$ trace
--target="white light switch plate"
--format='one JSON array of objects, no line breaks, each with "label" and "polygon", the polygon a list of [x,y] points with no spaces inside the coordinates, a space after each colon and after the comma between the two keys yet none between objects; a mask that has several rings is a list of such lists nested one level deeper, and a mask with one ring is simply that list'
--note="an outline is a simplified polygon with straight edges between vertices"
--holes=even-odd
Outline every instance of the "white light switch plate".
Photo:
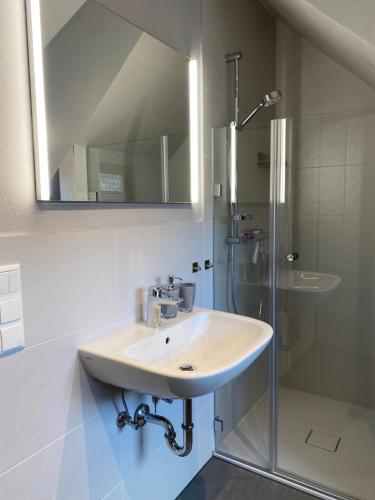
[{"label": "white light switch plate", "polygon": [[4,326],[0,328],[0,341],[1,351],[4,352],[12,349],[21,348],[25,345],[24,341],[23,326],[22,324],[14,324],[16,325]]},{"label": "white light switch plate", "polygon": [[7,294],[9,291],[9,273],[7,272],[1,272],[0,275],[0,295]]},{"label": "white light switch plate", "polygon": [[18,269],[9,272],[9,292],[11,293],[20,291],[20,270]]},{"label": "white light switch plate", "polygon": [[0,301],[0,321],[1,325],[11,322],[18,321],[21,317],[21,304],[20,299],[17,297],[9,299]]}]

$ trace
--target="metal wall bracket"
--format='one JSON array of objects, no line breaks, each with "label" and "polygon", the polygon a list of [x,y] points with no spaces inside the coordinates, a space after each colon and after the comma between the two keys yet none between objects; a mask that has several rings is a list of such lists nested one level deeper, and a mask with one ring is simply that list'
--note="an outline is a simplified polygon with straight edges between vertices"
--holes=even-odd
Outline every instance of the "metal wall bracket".
[{"label": "metal wall bracket", "polygon": [[214,184],[213,187],[213,196],[216,197],[222,197],[223,190],[222,185],[223,184]]},{"label": "metal wall bracket", "polygon": [[214,265],[211,261],[210,259],[206,259],[204,262],[204,269],[207,270],[208,270],[214,267]]},{"label": "metal wall bracket", "polygon": [[192,265],[192,273],[196,273],[200,271],[201,271],[201,267],[198,262],[193,262]]},{"label": "metal wall bracket", "polygon": [[217,415],[214,420],[214,431],[217,432],[223,432],[224,430],[224,423],[222,419],[220,419]]}]

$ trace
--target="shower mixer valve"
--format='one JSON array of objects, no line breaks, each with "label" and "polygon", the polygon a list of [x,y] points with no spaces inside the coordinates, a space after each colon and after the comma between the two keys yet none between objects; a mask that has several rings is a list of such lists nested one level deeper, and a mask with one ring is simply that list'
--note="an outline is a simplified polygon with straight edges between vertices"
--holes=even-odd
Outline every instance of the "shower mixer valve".
[{"label": "shower mixer valve", "polygon": [[235,221],[240,221],[249,220],[253,219],[253,215],[251,214],[239,213],[241,214],[236,214],[232,216],[232,220]]}]

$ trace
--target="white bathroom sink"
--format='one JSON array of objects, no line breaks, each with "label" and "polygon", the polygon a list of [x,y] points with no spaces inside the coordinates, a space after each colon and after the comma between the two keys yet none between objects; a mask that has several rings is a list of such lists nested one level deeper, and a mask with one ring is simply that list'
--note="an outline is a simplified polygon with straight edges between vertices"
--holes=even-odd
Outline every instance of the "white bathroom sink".
[{"label": "white bathroom sink", "polygon": [[[179,398],[186,399],[210,393],[232,380],[253,363],[270,341],[273,332],[271,327],[262,321],[242,316],[199,308],[195,308],[192,313],[179,313],[176,319],[164,320],[161,328],[153,329],[140,322],[132,324],[84,345],[79,350],[80,356],[88,372],[98,380],[119,387],[165,398]],[[191,367],[191,371],[183,371],[180,367]]]},{"label": "white bathroom sink", "polygon": [[284,269],[279,271],[278,282],[278,287],[285,296],[287,307],[313,307],[318,305],[334,291],[341,281],[341,277],[336,275],[316,272]]}]

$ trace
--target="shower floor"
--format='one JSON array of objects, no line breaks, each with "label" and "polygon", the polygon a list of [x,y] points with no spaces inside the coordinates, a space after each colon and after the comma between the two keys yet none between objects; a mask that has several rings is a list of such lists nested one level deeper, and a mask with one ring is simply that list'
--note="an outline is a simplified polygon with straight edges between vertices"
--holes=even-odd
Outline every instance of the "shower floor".
[{"label": "shower floor", "polygon": [[[346,495],[367,500],[374,499],[375,483],[375,410],[283,387],[279,389],[278,463],[278,468],[333,490],[339,491]],[[242,420],[233,431],[229,433],[218,447],[220,451],[248,462],[267,467],[268,441],[268,398],[266,394]],[[317,432],[318,446],[306,443],[313,430]],[[329,446],[333,435],[338,439],[338,446]]]}]

